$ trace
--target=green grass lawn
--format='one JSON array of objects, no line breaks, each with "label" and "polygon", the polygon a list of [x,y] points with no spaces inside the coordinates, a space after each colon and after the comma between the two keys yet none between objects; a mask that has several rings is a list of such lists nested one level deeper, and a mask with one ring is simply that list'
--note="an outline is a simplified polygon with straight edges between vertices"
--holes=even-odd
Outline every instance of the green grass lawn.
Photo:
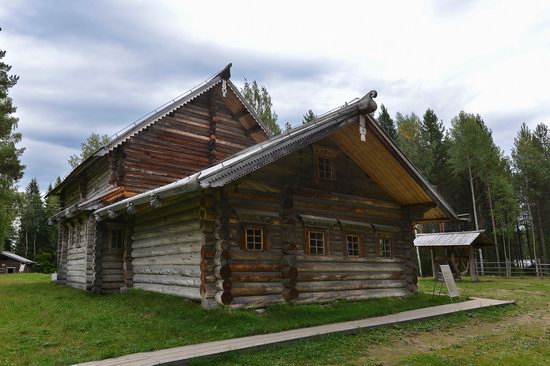
[{"label": "green grass lawn", "polygon": [[[471,283],[468,278],[458,284],[464,295],[502,299],[515,300],[518,305],[482,309],[416,322],[363,331],[355,335],[334,335],[283,345],[274,346],[261,350],[229,354],[209,359],[196,360],[193,365],[366,365],[374,366],[387,365],[415,366],[512,365],[550,366],[550,280],[530,277],[509,279],[484,276],[479,283]],[[420,280],[420,290],[432,293],[433,284],[431,279]]]},{"label": "green grass lawn", "polygon": [[[270,306],[262,316],[251,310],[218,309],[205,311],[196,303],[171,296],[155,294],[135,290],[126,294],[94,295],[78,290],[50,283],[49,275],[35,274],[0,275],[0,365],[62,365],[140,352],[223,339],[376,316],[449,302],[447,298],[420,293],[406,299],[383,299],[353,302],[341,301],[325,305],[282,305]],[[230,355],[225,358],[199,361],[203,363],[251,363],[262,364],[272,360],[270,354],[278,360],[274,363],[284,364],[288,362],[308,364],[317,353],[318,341],[288,346],[293,349],[300,348],[304,350],[288,359],[285,348],[272,347],[259,353],[244,353],[241,358]],[[358,338],[341,336],[337,337],[324,337],[320,342],[336,343],[333,347],[340,350],[336,355],[346,355],[350,342],[341,340]],[[330,352],[320,353],[323,363],[331,363],[332,357]],[[379,337],[375,331],[374,338]]]}]

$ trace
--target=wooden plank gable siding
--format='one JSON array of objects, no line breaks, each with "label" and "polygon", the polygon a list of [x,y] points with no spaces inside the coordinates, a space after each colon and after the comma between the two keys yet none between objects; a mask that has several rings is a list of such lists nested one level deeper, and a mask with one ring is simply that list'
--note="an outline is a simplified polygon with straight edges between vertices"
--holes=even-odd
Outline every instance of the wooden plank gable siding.
[{"label": "wooden plank gable siding", "polygon": [[124,152],[124,179],[122,184],[127,191],[138,193],[173,182],[191,174],[243,149],[263,140],[248,134],[243,123],[232,116],[244,106],[233,105],[235,112],[229,109],[227,97],[234,96],[230,91],[224,99],[221,93],[221,86],[216,86],[210,91],[174,111],[132,138],[129,142],[121,146]]}]

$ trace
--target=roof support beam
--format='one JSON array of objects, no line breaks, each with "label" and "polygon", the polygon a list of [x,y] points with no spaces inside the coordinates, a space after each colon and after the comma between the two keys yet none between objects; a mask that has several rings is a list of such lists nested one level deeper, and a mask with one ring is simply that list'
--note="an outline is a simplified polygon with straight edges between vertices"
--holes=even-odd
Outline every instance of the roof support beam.
[{"label": "roof support beam", "polygon": [[232,114],[232,118],[239,121],[241,118],[245,116],[250,114],[250,113],[246,108],[236,113]]}]

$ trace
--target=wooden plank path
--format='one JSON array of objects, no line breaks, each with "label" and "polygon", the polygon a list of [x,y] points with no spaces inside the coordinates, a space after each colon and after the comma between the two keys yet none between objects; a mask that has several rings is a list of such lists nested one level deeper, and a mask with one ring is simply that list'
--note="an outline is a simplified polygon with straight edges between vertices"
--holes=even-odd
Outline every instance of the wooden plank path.
[{"label": "wooden plank path", "polygon": [[217,355],[227,352],[254,348],[272,344],[304,339],[322,335],[341,333],[352,333],[360,330],[423,319],[469,310],[487,307],[504,305],[513,303],[513,301],[505,301],[479,298],[475,298],[468,301],[407,311],[394,314],[338,323],[303,328],[275,333],[264,334],[204,343],[185,346],[149,352],[138,353],[120,357],[83,363],[75,366],[136,366],[173,365],[183,365],[194,358]]}]

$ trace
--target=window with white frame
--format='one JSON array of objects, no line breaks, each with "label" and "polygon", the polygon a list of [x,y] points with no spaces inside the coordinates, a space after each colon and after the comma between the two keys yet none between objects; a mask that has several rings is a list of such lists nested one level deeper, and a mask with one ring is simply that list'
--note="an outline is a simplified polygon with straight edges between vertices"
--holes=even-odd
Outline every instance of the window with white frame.
[{"label": "window with white frame", "polygon": [[382,236],[378,238],[378,256],[381,258],[392,258],[392,245],[393,239],[390,237],[386,236]]},{"label": "window with white frame", "polygon": [[308,233],[308,239],[309,255],[326,255],[325,240],[325,232],[321,231],[311,230]]},{"label": "window with white frame", "polygon": [[348,257],[359,257],[360,255],[360,239],[358,235],[346,235],[346,239],[347,253]]}]

